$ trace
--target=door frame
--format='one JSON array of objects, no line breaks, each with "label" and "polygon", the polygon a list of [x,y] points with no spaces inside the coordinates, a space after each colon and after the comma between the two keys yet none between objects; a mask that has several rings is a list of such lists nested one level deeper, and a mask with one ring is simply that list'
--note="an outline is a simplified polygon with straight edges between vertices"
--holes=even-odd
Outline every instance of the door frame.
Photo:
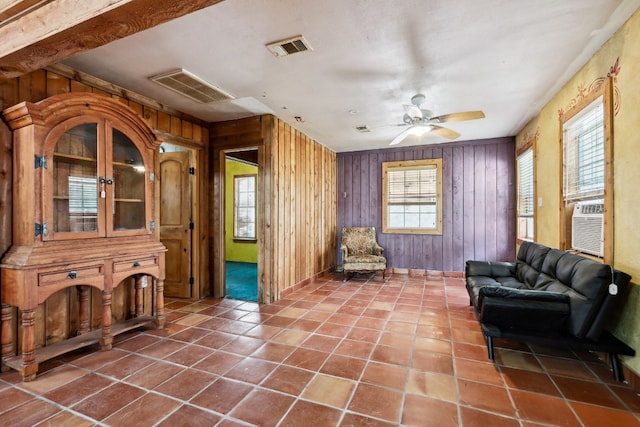
[{"label": "door frame", "polygon": [[[258,147],[245,149],[235,149],[223,150],[225,159],[224,164],[222,189],[223,187],[224,191],[222,195],[223,202],[221,206],[224,213],[224,222],[223,224],[224,232],[222,241],[223,245],[222,252],[224,260],[223,266],[224,272],[221,297],[226,297],[226,268],[227,246],[226,232],[229,219],[226,214],[227,190],[227,160],[238,162],[243,162],[232,156],[233,153],[250,152],[256,152],[256,164],[250,161],[246,161],[247,164],[251,164],[255,166],[257,170],[256,175],[256,236],[257,254],[258,258],[256,263],[258,271],[257,283],[256,284],[257,288],[258,302],[260,302],[260,296],[261,290],[259,277],[260,265],[260,242],[258,225],[260,221],[260,215],[259,195],[261,190],[260,177],[260,168],[259,161],[260,151]],[[232,217],[231,221],[235,221]]]},{"label": "door frame", "polygon": [[[202,219],[208,217],[201,210],[208,205],[203,202],[203,195],[201,194],[202,184],[206,179],[205,167],[203,165],[203,147],[195,144],[192,141],[174,137],[166,134],[162,134],[163,142],[169,145],[177,146],[190,152],[190,168],[193,168],[194,173],[190,175],[190,184],[191,220],[194,225],[191,231],[191,258],[190,262],[191,274],[193,278],[193,284],[191,284],[191,300],[197,300],[207,295],[205,290],[203,293],[203,283],[208,282],[208,274],[202,274],[207,271],[206,266],[202,266],[201,259],[207,259],[207,254],[203,251],[208,247],[208,243],[203,245],[201,236],[202,230],[207,230],[207,225],[202,223]],[[159,213],[160,198],[158,198],[156,208]],[[159,156],[156,168],[159,172]]]},{"label": "door frame", "polygon": [[215,298],[224,298],[226,291],[226,269],[225,265],[226,257],[225,227],[226,221],[225,209],[226,159],[228,154],[243,151],[257,151],[257,165],[258,169],[257,176],[257,210],[256,239],[258,247],[258,256],[257,269],[258,303],[265,303],[263,277],[264,262],[263,253],[265,214],[264,206],[265,201],[264,186],[264,147],[260,144],[247,142],[243,144],[240,143],[231,147],[221,148],[213,160],[217,165],[214,181],[214,186],[217,190],[212,198],[214,215],[217,215],[213,232],[215,236],[212,249],[213,255],[213,292]]}]

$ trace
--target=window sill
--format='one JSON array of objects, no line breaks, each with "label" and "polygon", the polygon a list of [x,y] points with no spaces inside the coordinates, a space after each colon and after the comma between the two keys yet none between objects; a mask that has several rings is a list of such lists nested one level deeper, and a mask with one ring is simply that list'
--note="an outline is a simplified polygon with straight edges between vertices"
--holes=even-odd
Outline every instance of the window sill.
[{"label": "window sill", "polygon": [[234,243],[257,243],[257,239],[247,239],[239,238],[235,238],[233,239]]}]

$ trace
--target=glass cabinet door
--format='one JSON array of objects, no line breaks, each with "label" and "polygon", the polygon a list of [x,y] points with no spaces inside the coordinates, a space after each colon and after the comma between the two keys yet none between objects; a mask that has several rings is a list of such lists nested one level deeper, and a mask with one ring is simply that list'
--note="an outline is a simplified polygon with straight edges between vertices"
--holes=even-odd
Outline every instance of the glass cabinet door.
[{"label": "glass cabinet door", "polygon": [[53,161],[53,232],[60,233],[98,232],[98,172],[97,151],[98,143],[96,123],[86,123],[74,127],[64,133],[55,146]]},{"label": "glass cabinet door", "polygon": [[113,210],[113,231],[145,229],[145,166],[140,152],[128,136],[116,129],[112,129],[112,152],[113,200],[112,204]]}]

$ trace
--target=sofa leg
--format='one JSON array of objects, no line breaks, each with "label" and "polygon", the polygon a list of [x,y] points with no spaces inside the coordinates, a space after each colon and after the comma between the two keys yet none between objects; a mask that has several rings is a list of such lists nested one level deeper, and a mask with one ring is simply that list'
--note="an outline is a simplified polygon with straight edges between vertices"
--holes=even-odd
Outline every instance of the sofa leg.
[{"label": "sofa leg", "polygon": [[493,345],[492,337],[487,335],[485,335],[487,346],[488,354],[488,358],[491,360],[495,360],[494,350]]},{"label": "sofa leg", "polygon": [[616,353],[610,353],[611,365],[613,373],[614,379],[619,382],[623,382],[624,380],[621,369],[621,367],[619,359]]}]

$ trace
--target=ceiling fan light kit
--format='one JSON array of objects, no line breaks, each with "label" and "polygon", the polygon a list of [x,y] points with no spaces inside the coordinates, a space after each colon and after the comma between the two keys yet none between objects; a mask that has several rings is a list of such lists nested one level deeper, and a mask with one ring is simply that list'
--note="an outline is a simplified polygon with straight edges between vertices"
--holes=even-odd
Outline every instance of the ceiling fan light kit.
[{"label": "ceiling fan light kit", "polygon": [[436,125],[441,123],[479,119],[486,117],[482,111],[472,111],[453,113],[438,116],[434,116],[431,110],[420,108],[421,104],[425,101],[426,97],[422,94],[416,94],[411,99],[411,105],[404,105],[405,113],[403,116],[403,123],[397,126],[410,126],[394,138],[389,145],[396,145],[403,141],[407,136],[411,135],[420,137],[429,132],[431,132],[448,139],[455,139],[459,137],[459,133],[448,128]]}]

